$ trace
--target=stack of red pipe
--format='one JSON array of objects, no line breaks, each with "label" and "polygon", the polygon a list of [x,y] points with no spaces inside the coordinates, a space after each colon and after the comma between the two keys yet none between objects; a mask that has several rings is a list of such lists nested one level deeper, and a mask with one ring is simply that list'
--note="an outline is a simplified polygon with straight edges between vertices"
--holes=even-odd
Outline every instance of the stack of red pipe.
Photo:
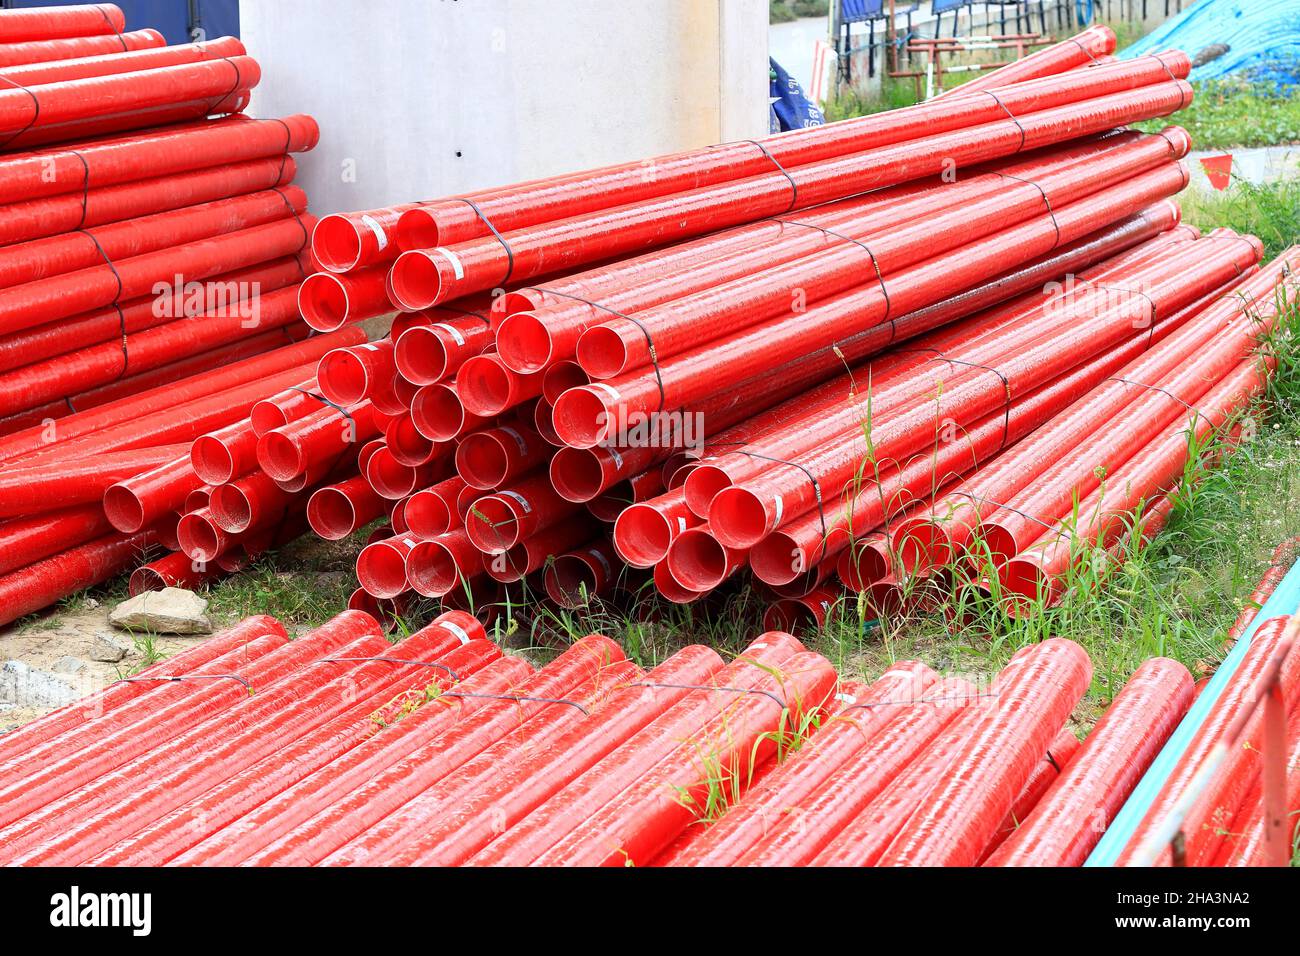
[{"label": "stack of red pipe", "polygon": [[1,619],[11,620],[136,563],[146,537],[170,541],[175,530],[156,527],[156,515],[120,534],[98,503],[108,485],[181,458],[192,438],[242,417],[278,380],[302,382],[329,346],[358,341],[357,334],[309,342],[297,311],[297,287],[311,270],[308,246],[313,223],[303,191],[291,184],[297,169],[292,154],[314,148],[320,132],[310,116],[257,120],[238,114],[259,71],[235,37],[169,47],[155,30],[123,35],[121,10],[110,4],[0,11],[0,239],[0,553]]},{"label": "stack of red pipe", "polygon": [[[452,611],[389,649],[374,620],[353,610],[288,645],[275,621],[257,617],[140,676],[161,679],[114,685],[90,702],[66,707],[0,741],[0,787],[13,790],[0,819],[0,862],[57,865],[1079,865],[1193,699],[1192,676],[1178,663],[1158,657],[1141,665],[1082,744],[1066,724],[1093,675],[1087,655],[1076,643],[1056,638],[1024,648],[986,685],[940,676],[918,661],[899,662],[869,686],[839,681],[831,665],[786,632],[765,632],[730,664],[704,646],[689,646],[645,673],[603,636],[586,636],[540,670],[500,653],[469,614]],[[229,675],[223,680],[184,682],[208,674]],[[128,732],[147,719],[151,733]]]},{"label": "stack of red pipe", "polygon": [[[1036,59],[1033,73],[960,97],[787,134],[433,201],[322,218],[313,236],[313,254],[324,270],[302,283],[299,306],[310,325],[325,331],[396,308],[401,312],[386,339],[324,358],[317,375],[323,392],[341,405],[368,400],[382,418],[385,447],[371,459],[372,489],[393,500],[392,537],[372,543],[357,560],[361,587],[386,601],[413,592],[439,598],[486,578],[508,583],[532,575],[562,604],[614,585],[624,563],[652,571],[656,588],[673,601],[697,601],[747,566],[772,592],[771,627],[823,616],[836,597],[833,574],[887,606],[909,576],[945,568],[938,556],[909,568],[895,560],[896,527],[961,479],[1016,458],[1018,441],[1046,424],[1070,420],[1151,350],[1191,349],[1184,327],[1210,328],[1202,311],[1256,272],[1262,248],[1253,238],[1181,228],[1171,197],[1186,184],[1187,133],[1142,134],[1114,128],[1188,103],[1187,58],[1177,52],[1125,63],[1095,62],[1072,40]],[[1169,460],[1141,472],[1147,483],[1081,535],[1111,546],[1124,513],[1138,510],[1143,533],[1155,534],[1168,508]],[[1219,420],[1259,388],[1221,362],[1201,375]],[[1183,424],[1148,395],[1138,432],[1154,439]],[[1043,555],[1042,590],[1053,595],[1065,546]],[[1099,30],[1082,39],[1095,56],[1113,50],[1113,37]],[[322,497],[320,531],[352,525],[327,518]]]}]

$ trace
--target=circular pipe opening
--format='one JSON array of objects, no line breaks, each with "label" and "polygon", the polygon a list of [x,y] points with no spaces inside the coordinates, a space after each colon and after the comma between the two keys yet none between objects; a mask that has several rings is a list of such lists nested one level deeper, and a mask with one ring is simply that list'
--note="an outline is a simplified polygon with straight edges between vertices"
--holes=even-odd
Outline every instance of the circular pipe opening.
[{"label": "circular pipe opening", "polygon": [[389,274],[390,293],[405,311],[415,311],[431,307],[437,303],[442,286],[441,259],[435,260],[423,251],[417,250],[403,253],[397,257]]},{"label": "circular pipe opening", "polygon": [[305,465],[301,451],[295,441],[281,431],[272,430],[265,433],[259,440],[257,452],[258,461],[268,476],[277,481],[289,481],[303,473]]},{"label": "circular pipe opening", "polygon": [[106,516],[116,530],[127,533],[133,533],[140,530],[144,524],[144,512],[143,505],[136,493],[122,484],[115,484],[106,489],[103,500],[103,505]]},{"label": "circular pipe opening", "polygon": [[670,574],[682,587],[695,592],[703,592],[713,589],[725,579],[728,568],[728,556],[725,548],[707,531],[701,528],[693,528],[685,531],[674,540],[667,553],[666,562]]},{"label": "circular pipe opening", "polygon": [[496,359],[487,355],[471,357],[461,366],[456,379],[455,388],[463,404],[467,410],[481,417],[490,417],[498,414],[508,407],[514,392],[514,375]]},{"label": "circular pipe opening", "polygon": [[203,482],[213,485],[225,484],[234,478],[234,463],[233,458],[223,441],[211,435],[203,435],[195,439],[191,447],[191,463],[195,472]]},{"label": "circular pipe opening", "polygon": [[557,434],[566,445],[583,448],[593,447],[606,437],[611,425],[609,412],[603,399],[592,386],[585,386],[564,392],[554,404],[553,423]]},{"label": "circular pipe opening", "polygon": [[345,493],[334,487],[327,487],[318,488],[309,498],[306,510],[307,520],[314,533],[323,539],[334,541],[343,539],[356,530],[357,515],[353,502]]},{"label": "circular pipe opening", "polygon": [[640,503],[625,508],[615,521],[613,540],[619,555],[628,563],[636,567],[646,568],[661,562],[667,554],[672,542],[673,534],[669,520],[651,505]]},{"label": "circular pipe opening", "polygon": [[504,499],[490,495],[478,499],[472,503],[465,517],[465,530],[474,547],[487,554],[501,554],[518,543],[519,528],[516,514]]},{"label": "circular pipe opening", "polygon": [[317,368],[318,386],[325,397],[336,404],[346,406],[358,403],[366,397],[370,386],[368,369],[359,357],[347,349],[336,349],[327,353],[321,358]]},{"label": "circular pipe opening", "polygon": [[605,475],[599,455],[594,450],[562,447],[553,455],[549,468],[550,480],[556,492],[565,500],[576,503],[586,503],[598,497],[604,489]]},{"label": "circular pipe opening", "polygon": [[378,541],[363,548],[357,559],[357,576],[362,587],[370,594],[378,598],[393,598],[407,590],[406,558],[400,550],[387,541]]},{"label": "circular pipe opening", "polygon": [[511,297],[516,294],[510,292],[507,296],[506,309],[509,314],[501,323],[496,333],[496,343],[503,362],[511,369],[520,373],[534,373],[546,368],[552,359],[553,341],[550,333],[541,319],[529,311],[511,311]]},{"label": "circular pipe opening", "polygon": [[629,360],[627,347],[616,330],[607,326],[596,325],[586,330],[579,339],[576,348],[576,356],[581,368],[594,378],[599,379],[612,378],[626,370]]},{"label": "circular pipe opening", "polygon": [[321,266],[330,272],[340,273],[349,271],[357,266],[361,253],[361,240],[355,225],[342,215],[332,214],[319,219],[312,233],[311,242],[312,253]]},{"label": "circular pipe opening", "polygon": [[249,529],[253,520],[253,509],[247,493],[237,485],[222,485],[213,489],[210,499],[210,508],[212,520],[224,530],[230,533],[239,533]]},{"label": "circular pipe opening", "polygon": [[744,487],[733,486],[720,491],[713,499],[707,515],[714,535],[722,543],[733,548],[750,548],[767,535],[767,515],[764,503],[756,494]]},{"label": "circular pipe opening", "polygon": [[300,311],[307,324],[317,331],[324,332],[335,331],[347,323],[350,312],[350,301],[345,286],[335,275],[328,273],[315,273],[304,279],[298,290],[298,302]]},{"label": "circular pipe opening", "polygon": [[394,356],[396,366],[403,377],[415,385],[432,385],[442,380],[448,372],[449,357],[446,345],[439,330],[427,326],[415,325],[400,333],[396,341]]}]

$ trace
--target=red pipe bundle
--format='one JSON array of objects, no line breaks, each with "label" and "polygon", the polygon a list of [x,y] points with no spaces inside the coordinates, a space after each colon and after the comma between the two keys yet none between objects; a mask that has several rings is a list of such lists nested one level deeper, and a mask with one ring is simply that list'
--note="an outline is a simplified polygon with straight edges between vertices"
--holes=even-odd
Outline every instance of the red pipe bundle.
[{"label": "red pipe bundle", "polygon": [[[1214,302],[1232,290],[1263,302],[1283,265],[1257,272],[1262,246],[1253,238],[1181,227],[1171,197],[1186,184],[1187,133],[1174,127],[1152,136],[1115,127],[1177,109],[1190,96],[1183,54],[1094,64],[1087,54],[1112,50],[1113,34],[1092,30],[1006,70],[995,97],[979,92],[810,130],[655,159],[655,178],[620,165],[456,197],[326,217],[313,235],[314,258],[326,268],[303,284],[299,304],[307,321],[321,331],[399,308],[387,339],[327,357],[317,372],[323,393],[340,404],[367,402],[390,419],[364,473],[378,496],[394,501],[395,534],[361,552],[357,576],[375,598],[442,597],[484,578],[528,579],[565,598],[615,586],[622,564],[651,569],[659,592],[672,601],[698,601],[747,568],[775,593],[774,620],[825,621],[835,600],[830,574],[888,607],[912,577],[956,569],[972,541],[940,549],[932,511],[969,501],[988,475],[1014,475],[1016,483],[978,501],[1037,495],[1009,553],[998,553],[1004,588],[1033,600],[1059,600],[1070,548],[1032,540],[1062,517],[1072,495],[1094,492],[1097,465],[1132,471],[1126,500],[1093,503],[1097,517],[1077,538],[1113,551],[1127,514],[1153,535],[1161,523],[1147,506],[1169,489],[1177,462],[1172,436],[1188,424],[1148,371],[1170,372],[1211,339],[1217,345],[1174,393],[1190,404],[1205,395],[1201,431],[1227,418],[1262,386],[1243,367],[1251,344],[1242,309]],[[329,537],[352,525],[354,488],[322,495],[313,514]],[[1095,408],[1104,400],[1131,425],[1110,442]],[[1043,436],[1074,434],[1085,422],[1097,439],[1074,449]],[[991,515],[980,505],[970,538],[993,539]],[[938,157],[950,157],[958,173],[939,176]],[[608,570],[580,554],[620,559]],[[578,579],[561,586],[554,565]]]},{"label": "red pipe bundle", "polygon": [[[258,691],[214,681],[197,690],[182,683],[114,684],[90,705],[71,705],[36,722],[0,748],[0,786],[16,789],[0,830],[3,863],[122,865],[701,865],[1078,864],[1190,702],[1191,677],[1179,664],[1157,659],[1140,668],[1081,746],[1064,724],[1089,683],[1090,665],[1080,646],[1057,638],[1021,649],[986,688],[938,675],[918,661],[899,662],[870,686],[840,682],[829,664],[785,632],[763,633],[730,665],[705,646],[686,647],[646,673],[626,660],[618,645],[596,634],[582,638],[540,670],[500,653],[471,615],[450,611],[389,649],[372,617],[351,610],[291,644],[273,619],[253,618],[155,670],[158,675],[235,674]],[[42,769],[29,794],[21,772],[39,755]],[[132,782],[145,775],[160,784],[142,790]],[[128,733],[147,719],[154,733]]]},{"label": "red pipe bundle", "polygon": [[[0,94],[0,255],[0,461],[0,541],[10,558],[0,575],[6,622],[139,563],[148,541],[174,542],[176,521],[168,508],[152,508],[125,533],[87,519],[110,486],[178,459],[203,432],[243,418],[267,387],[300,383],[328,347],[307,337],[296,307],[313,222],[304,192],[291,184],[296,168],[291,153],[314,148],[319,132],[309,116],[256,120],[237,114],[260,71],[235,37],[168,47],[154,31],[121,34],[122,12],[110,3],[77,7],[0,11],[0,75],[11,89]],[[208,576],[201,568],[184,571],[171,561],[159,580],[192,582]],[[11,150],[38,143],[52,144],[23,153]],[[351,334],[331,344],[356,342]]]}]

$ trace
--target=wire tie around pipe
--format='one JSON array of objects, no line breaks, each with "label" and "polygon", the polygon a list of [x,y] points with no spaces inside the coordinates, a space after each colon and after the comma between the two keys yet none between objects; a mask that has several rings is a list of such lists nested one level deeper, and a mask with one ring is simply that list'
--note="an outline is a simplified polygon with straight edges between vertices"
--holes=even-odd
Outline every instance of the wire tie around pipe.
[{"label": "wire tie around pipe", "polygon": [[299,252],[310,243],[310,232],[304,224],[298,211],[294,208],[292,203],[284,193],[280,186],[274,186],[270,189],[280,197],[289,211],[291,216],[296,220],[303,234],[303,243],[299,248]]},{"label": "wire tie around pipe", "polygon": [[331,401],[321,394],[309,390],[299,386],[289,386],[287,390],[291,390],[299,392],[323,404],[336,410],[350,421],[356,423],[353,415],[343,406]]},{"label": "wire tie around pipe", "polygon": [[692,684],[640,681],[629,683],[623,686],[689,690],[720,691],[741,694],[753,694],[765,696],[771,699],[783,710],[787,709],[787,703],[774,692],[759,688],[746,688],[722,685]]},{"label": "wire tie around pipe", "polygon": [[474,201],[463,197],[453,197],[469,206],[502,246],[507,256],[507,268],[504,276],[500,281],[500,285],[505,286],[512,279],[515,263],[515,256],[512,248],[502,234]]},{"label": "wire tie around pipe", "polygon": [[1130,385],[1137,386],[1161,393],[1170,398],[1198,417],[1207,417],[1202,411],[1165,388],[1160,386],[1129,379],[1119,376],[1111,376],[1104,381],[1114,381]]},{"label": "wire tie around pipe", "polygon": [[446,312],[460,317],[473,318],[483,322],[487,326],[491,326],[491,320],[484,314],[446,305],[439,304],[423,311],[427,312],[436,311]]},{"label": "wire tie around pipe", "polygon": [[1016,117],[997,95],[990,90],[983,90],[983,92],[990,96],[1004,111],[1011,120],[1016,126],[1020,134],[1020,143],[1015,152],[1023,151],[1026,141],[1026,134],[1024,128]]},{"label": "wire tie around pipe", "polygon": [[1049,748],[1044,757],[1057,773],[1060,774],[1063,769],[1060,763],[1056,759]]},{"label": "wire tie around pipe", "polygon": [[1000,370],[991,366],[941,355],[934,360],[984,370],[991,372],[999,378],[1003,385],[1005,393],[1004,414],[1004,429],[999,448],[1005,448],[1009,435],[1009,424],[1010,410],[1013,400],[1012,388],[1008,379]]},{"label": "wire tie around pipe", "polygon": [[975,694],[944,695],[903,700],[891,700],[855,703],[836,712],[836,717],[858,709],[870,709],[894,706],[912,706],[917,704],[938,703],[957,701],[968,701],[978,699],[988,699],[997,698],[999,694],[994,692]]},{"label": "wire tie around pipe", "polygon": [[413,665],[438,669],[444,672],[455,681],[462,680],[461,676],[453,669],[441,663],[385,656],[375,656],[373,657],[345,657],[323,658],[320,663],[363,663],[380,662],[404,665]]},{"label": "wire tie around pipe", "polygon": [[95,4],[94,7],[101,15],[109,29],[109,32],[118,38],[122,46],[122,52],[129,52],[121,33],[108,15],[102,4]]},{"label": "wire tie around pipe", "polygon": [[1079,41],[1077,37],[1071,37],[1067,39],[1076,45],[1093,63],[1097,63],[1097,59],[1093,53],[1083,44]]},{"label": "wire tie around pipe", "polygon": [[[979,504],[984,505],[991,505],[998,509],[1006,510],[1023,518],[1028,521],[1035,523],[1050,531],[1056,528],[1056,522],[1050,522],[1003,502],[971,492],[958,489],[951,492],[952,495],[959,495]],[[1065,536],[1063,532],[1057,532],[1057,537]]]},{"label": "wire tie around pipe", "polygon": [[1059,246],[1061,239],[1061,231],[1050,201],[1043,187],[1037,182],[1003,172],[996,172],[998,176],[1027,184],[1032,186],[1038,190],[1057,234],[1052,248]]},{"label": "wire tie around pipe", "polygon": [[224,93],[215,98],[210,104],[203,108],[199,116],[204,117],[210,115],[215,108],[239,89],[242,82],[242,72],[239,67],[229,56],[219,55],[220,59],[228,63],[234,71],[235,75],[230,88]]},{"label": "wire tie around pipe", "polygon": [[10,144],[28,132],[36,123],[39,117],[41,108],[40,100],[30,88],[13,80],[6,76],[0,74],[0,79],[7,83],[13,88],[22,90],[31,98],[34,108],[33,116],[26,126],[11,135],[0,143],[0,150],[7,148]]},{"label": "wire tie around pipe", "polygon": [[788,181],[792,191],[791,201],[782,215],[791,211],[798,205],[798,184],[790,173],[775,157],[761,141],[753,139],[743,139],[726,144],[721,144],[709,148],[714,149],[724,145],[732,145],[736,143],[748,143],[759,149],[763,154]]},{"label": "wire tie around pipe", "polygon": [[513,702],[536,702],[540,703],[565,705],[573,707],[580,711],[584,716],[590,716],[590,711],[583,705],[573,700],[524,695],[495,694],[487,693],[456,691],[449,691],[440,694],[439,698],[449,697],[486,699]]},{"label": "wire tie around pipe", "polygon": [[815,224],[778,217],[771,217],[771,221],[812,229],[845,242],[855,244],[865,251],[870,260],[886,304],[886,311],[881,321],[890,321],[892,327],[892,303],[877,259],[873,251],[861,240]]},{"label": "wire tie around pipe", "polygon": [[73,231],[82,230],[85,225],[88,213],[88,200],[90,171],[88,163],[82,154],[76,150],[68,150],[81,163],[83,170],[83,177],[81,201],[81,216]]},{"label": "wire tie around pipe", "polygon": [[539,289],[535,287],[527,287],[541,292],[582,303],[592,308],[606,312],[614,316],[625,320],[637,326],[645,338],[649,355],[656,377],[656,382],[659,393],[659,406],[657,411],[662,411],[666,405],[666,392],[654,342],[650,332],[645,323],[631,315],[624,313],[595,301],[578,296],[549,289]]},{"label": "wire tie around pipe", "polygon": [[139,676],[119,678],[118,682],[150,682],[154,681],[167,682],[179,682],[191,680],[216,680],[227,679],[236,681],[245,687],[251,696],[254,692],[253,685],[246,679],[236,674],[225,673],[221,674],[191,674],[156,676]]},{"label": "wire tie around pipe", "polygon": [[827,545],[828,531],[825,515],[823,495],[820,484],[817,479],[807,467],[796,462],[765,455],[755,452],[741,450],[737,453],[753,458],[796,468],[804,473],[813,489],[817,506],[819,519],[822,529],[822,544],[823,554]]},{"label": "wire tie around pipe", "polygon": [[277,185],[283,175],[284,169],[287,163],[289,154],[289,147],[292,141],[292,133],[286,122],[280,118],[273,118],[265,121],[279,124],[283,130],[285,135],[285,142],[280,154],[280,165],[277,174],[276,179]]},{"label": "wire tie around pipe", "polygon": [[1153,344],[1155,330],[1159,322],[1159,314],[1156,302],[1149,294],[1140,290],[1098,284],[1085,279],[1084,282],[1092,288],[1111,293],[1122,293],[1126,295],[1135,295],[1140,296],[1146,300],[1151,310],[1151,318],[1149,329],[1147,348]]},{"label": "wire tie around pipe", "polygon": [[123,358],[123,366],[114,381],[119,381],[127,375],[129,367],[128,334],[124,313],[120,305],[120,299],[123,293],[124,286],[120,275],[115,265],[104,249],[95,235],[88,230],[79,227],[76,231],[84,235],[92,242],[107,266],[112,272],[118,287],[110,305],[117,313],[119,320],[119,328]]}]

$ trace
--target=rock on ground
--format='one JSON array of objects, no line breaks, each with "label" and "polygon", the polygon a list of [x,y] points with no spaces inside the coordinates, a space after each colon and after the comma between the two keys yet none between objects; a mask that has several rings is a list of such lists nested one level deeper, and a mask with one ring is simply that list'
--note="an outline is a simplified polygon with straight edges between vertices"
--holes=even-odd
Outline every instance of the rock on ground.
[{"label": "rock on ground", "polygon": [[169,587],[159,591],[144,592],[119,604],[109,615],[109,623],[118,628],[162,634],[203,634],[212,632],[212,622],[206,613],[208,602],[189,590]]}]

